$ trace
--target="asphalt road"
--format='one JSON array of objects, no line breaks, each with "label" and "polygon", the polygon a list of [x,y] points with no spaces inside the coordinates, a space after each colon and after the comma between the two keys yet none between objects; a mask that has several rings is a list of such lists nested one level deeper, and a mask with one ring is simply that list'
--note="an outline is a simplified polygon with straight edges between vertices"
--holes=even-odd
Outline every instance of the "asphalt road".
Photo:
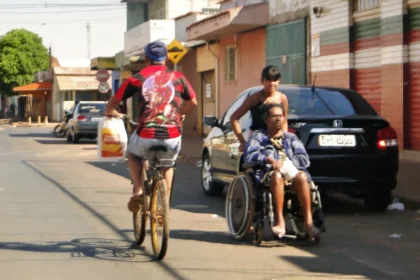
[{"label": "asphalt road", "polygon": [[[175,189],[170,216],[171,236],[168,252],[163,262],[157,262],[153,260],[149,234],[141,247],[133,246],[132,218],[126,206],[131,190],[126,163],[102,163],[96,161],[96,141],[83,141],[79,144],[69,144],[63,139],[54,139],[51,134],[52,128],[15,128],[0,125],[0,279],[223,279],[420,279],[420,213],[409,211],[378,213],[367,212],[362,203],[338,197],[326,205],[326,218],[327,232],[323,235],[321,243],[315,247],[304,242],[273,240],[268,233],[261,247],[256,247],[250,239],[240,243],[229,236],[224,215],[224,197],[206,197],[201,190],[199,168],[186,158],[179,162],[176,176]],[[393,234],[401,234],[399,238],[389,237]]]}]

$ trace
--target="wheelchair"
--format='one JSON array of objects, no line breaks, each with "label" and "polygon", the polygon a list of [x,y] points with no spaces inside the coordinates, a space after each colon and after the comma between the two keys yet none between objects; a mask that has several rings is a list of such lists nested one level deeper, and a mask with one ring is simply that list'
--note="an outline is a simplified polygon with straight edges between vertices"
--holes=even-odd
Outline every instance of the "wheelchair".
[{"label": "wheelchair", "polygon": [[[265,220],[267,220],[271,229],[275,223],[272,198],[270,190],[270,177],[267,173],[262,183],[257,183],[254,175],[255,169],[249,166],[243,165],[245,170],[235,177],[229,186],[226,198],[226,203],[225,208],[227,221],[230,232],[234,239],[239,240],[243,240],[250,234],[249,229],[253,226],[253,232],[256,245],[259,246],[263,239]],[[283,238],[298,240],[309,240],[308,235],[304,229],[304,219],[298,199],[297,194],[291,190],[286,183],[284,193],[285,193],[284,206],[284,217],[286,225],[286,233]],[[310,185],[313,222],[316,227],[322,232],[326,231],[320,195],[318,188],[312,181]],[[317,244],[322,240],[319,233],[311,242]]]}]

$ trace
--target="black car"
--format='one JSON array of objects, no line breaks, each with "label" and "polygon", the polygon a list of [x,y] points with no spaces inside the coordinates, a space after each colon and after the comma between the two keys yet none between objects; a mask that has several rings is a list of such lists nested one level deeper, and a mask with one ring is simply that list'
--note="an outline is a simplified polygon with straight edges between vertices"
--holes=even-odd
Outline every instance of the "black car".
[{"label": "black car", "polygon": [[[381,211],[385,210],[391,198],[391,191],[396,188],[399,163],[399,152],[396,132],[384,118],[378,115],[366,100],[356,92],[350,89],[315,86],[280,85],[278,89],[286,95],[289,102],[288,117],[289,131],[294,133],[302,140],[310,157],[311,163],[309,170],[315,184],[319,186],[321,193],[340,192],[356,198],[364,198],[366,205],[371,209]],[[220,120],[213,116],[206,116],[203,124],[213,128],[204,140],[202,159],[202,184],[205,193],[209,195],[222,195],[225,185],[230,183],[234,177],[242,171],[242,160],[241,155],[238,151],[239,142],[230,125],[230,118],[232,114],[244,101],[246,97],[260,91],[263,87],[254,87],[246,90],[239,95]],[[240,124],[246,140],[250,134],[251,117],[249,112],[240,119]]]}]

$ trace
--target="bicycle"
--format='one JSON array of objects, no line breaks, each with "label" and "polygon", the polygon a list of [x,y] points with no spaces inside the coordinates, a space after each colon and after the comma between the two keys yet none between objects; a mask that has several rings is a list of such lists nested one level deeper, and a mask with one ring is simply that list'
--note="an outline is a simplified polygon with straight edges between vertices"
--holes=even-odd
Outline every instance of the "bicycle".
[{"label": "bicycle", "polygon": [[[166,152],[167,148],[164,146],[158,145],[150,148],[150,151],[155,152],[155,155],[152,159],[152,165],[146,170],[143,159],[143,192],[142,197],[143,203],[136,212],[133,212],[133,220],[134,234],[137,245],[141,245],[145,241],[147,223],[147,219],[150,219],[151,234],[151,238],[154,254],[157,260],[162,260],[165,256],[167,251],[169,239],[169,223],[168,219],[170,204],[172,196],[172,190],[168,202],[167,195],[168,188],[161,169],[166,168],[174,168],[174,173],[176,166],[176,160],[169,160],[157,159],[157,154],[159,151]],[[162,227],[162,239],[159,243],[158,227]],[[130,121],[129,127],[137,124],[134,122]]]},{"label": "bicycle", "polygon": [[69,120],[71,114],[70,112],[66,110],[63,116],[63,119],[61,123],[56,125],[53,130],[53,134],[54,134],[56,138],[62,138],[66,135],[67,131],[67,124]]}]

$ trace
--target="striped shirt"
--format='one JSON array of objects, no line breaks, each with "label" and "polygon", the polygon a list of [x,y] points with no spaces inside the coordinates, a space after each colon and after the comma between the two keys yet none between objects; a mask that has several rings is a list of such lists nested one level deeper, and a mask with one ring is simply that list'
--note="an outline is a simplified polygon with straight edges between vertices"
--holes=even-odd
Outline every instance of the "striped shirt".
[{"label": "striped shirt", "polygon": [[126,79],[115,95],[115,98],[120,101],[125,100],[135,95],[138,99],[139,117],[139,123],[137,129],[138,136],[145,138],[164,139],[169,139],[178,137],[182,135],[182,122],[180,114],[181,103],[181,99],[188,101],[196,97],[196,94],[188,81],[182,73],[169,71],[165,65],[152,65],[145,68],[138,73]]},{"label": "striped shirt", "polygon": [[[256,179],[261,182],[261,179],[264,177],[265,173],[271,169],[271,165],[265,164],[266,157],[271,157],[279,161],[279,154],[277,150],[271,142],[265,130],[258,130],[253,133],[251,137],[247,142],[243,153],[244,162],[256,168]],[[296,168],[306,173],[310,182],[310,175],[307,169],[310,165],[310,160],[303,143],[301,141],[294,133],[284,132],[283,146],[286,156],[292,161]]]}]

